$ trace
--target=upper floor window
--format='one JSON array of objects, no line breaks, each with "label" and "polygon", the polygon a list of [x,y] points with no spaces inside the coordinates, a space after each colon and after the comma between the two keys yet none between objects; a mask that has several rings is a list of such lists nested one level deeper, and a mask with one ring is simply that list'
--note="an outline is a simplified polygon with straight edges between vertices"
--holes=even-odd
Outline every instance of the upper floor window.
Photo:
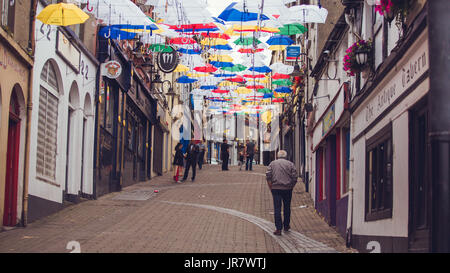
[{"label": "upper floor window", "polygon": [[374,61],[375,69],[379,67],[383,62],[390,54],[395,46],[399,38],[399,32],[398,28],[394,22],[389,22],[381,15],[375,11],[375,5],[372,9],[372,38],[374,46]]},{"label": "upper floor window", "polygon": [[16,4],[16,0],[0,0],[1,2],[1,25],[7,28],[9,32],[13,33],[14,31],[15,8]]}]

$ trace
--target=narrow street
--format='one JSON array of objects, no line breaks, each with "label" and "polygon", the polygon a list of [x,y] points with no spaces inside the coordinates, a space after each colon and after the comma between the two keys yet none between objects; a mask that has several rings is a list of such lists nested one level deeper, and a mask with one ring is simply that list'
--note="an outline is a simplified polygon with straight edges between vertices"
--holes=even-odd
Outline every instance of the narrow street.
[{"label": "narrow street", "polygon": [[0,252],[64,253],[71,252],[67,245],[72,241],[78,242],[82,253],[294,253],[353,252],[345,246],[345,240],[316,213],[309,194],[305,193],[304,184],[299,182],[294,189],[292,204],[291,231],[283,232],[282,236],[273,236],[273,207],[271,194],[265,182],[265,166],[256,166],[252,172],[241,171],[235,166],[231,166],[228,172],[219,171],[219,165],[207,165],[201,170],[197,170],[197,179],[193,182],[189,179],[183,184],[173,183],[170,173],[152,179],[152,180],[124,188],[121,192],[110,193],[95,200],[89,200],[68,207],[53,215],[33,222],[26,227],[0,232]]}]

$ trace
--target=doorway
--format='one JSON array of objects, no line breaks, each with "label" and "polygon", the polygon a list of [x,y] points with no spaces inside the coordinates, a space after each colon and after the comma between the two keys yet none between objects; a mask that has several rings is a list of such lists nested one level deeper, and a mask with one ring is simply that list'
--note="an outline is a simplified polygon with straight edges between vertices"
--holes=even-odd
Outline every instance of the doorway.
[{"label": "doorway", "polygon": [[410,146],[409,199],[409,240],[408,248],[409,252],[430,252],[431,224],[431,193],[430,168],[428,137],[429,118],[427,102],[426,98],[410,110]]}]

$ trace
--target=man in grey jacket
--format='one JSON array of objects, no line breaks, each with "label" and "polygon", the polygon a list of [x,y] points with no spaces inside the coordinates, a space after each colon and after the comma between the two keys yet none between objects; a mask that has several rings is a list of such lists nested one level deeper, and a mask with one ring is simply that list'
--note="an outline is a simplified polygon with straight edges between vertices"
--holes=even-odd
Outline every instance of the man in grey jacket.
[{"label": "man in grey jacket", "polygon": [[[267,169],[266,176],[268,184],[273,196],[274,210],[274,217],[276,229],[274,233],[276,235],[281,235],[281,231],[284,226],[284,231],[289,231],[290,227],[290,219],[291,207],[292,191],[297,181],[297,172],[294,164],[286,159],[287,155],[286,151],[280,150],[277,154],[278,159],[270,163]],[[281,217],[281,208],[283,202],[283,206],[284,222]]]}]

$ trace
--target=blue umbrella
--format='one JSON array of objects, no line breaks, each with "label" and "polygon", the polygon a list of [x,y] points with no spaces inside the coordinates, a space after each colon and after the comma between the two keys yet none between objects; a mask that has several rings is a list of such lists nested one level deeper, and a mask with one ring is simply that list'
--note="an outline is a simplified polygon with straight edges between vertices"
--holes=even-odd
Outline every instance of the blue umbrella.
[{"label": "blue umbrella", "polygon": [[193,79],[186,76],[182,76],[178,78],[177,81],[179,83],[192,83],[198,81],[197,79]]},{"label": "blue umbrella", "polygon": [[265,99],[268,98],[272,98],[273,97],[273,93],[265,93],[263,98]]},{"label": "blue umbrella", "polygon": [[224,77],[225,78],[232,77],[236,76],[236,74],[214,74],[214,77]]},{"label": "blue umbrella", "polygon": [[217,89],[217,86],[213,85],[203,85],[205,86],[201,86],[200,89],[205,90],[212,90]]},{"label": "blue umbrella", "polygon": [[220,29],[216,27],[217,28],[197,28],[199,29],[189,28],[177,29],[174,31],[184,33],[201,32],[207,32],[212,31],[210,32],[219,31]]},{"label": "blue umbrella", "polygon": [[135,38],[136,34],[136,33],[129,32],[121,30],[118,26],[105,26],[100,29],[98,35],[101,37],[109,39],[126,40],[130,40]]},{"label": "blue umbrella", "polygon": [[234,65],[233,63],[229,62],[225,62],[211,61],[210,64],[214,66],[219,68],[224,67],[233,67]]},{"label": "blue umbrella", "polygon": [[252,67],[247,70],[261,73],[268,73],[272,71],[269,67],[265,66],[262,66],[258,67]]},{"label": "blue umbrella", "polygon": [[232,50],[232,47],[230,45],[226,44],[227,45],[215,45],[210,47],[210,48],[218,50]]},{"label": "blue umbrella", "polygon": [[279,87],[274,90],[275,92],[280,93],[290,93],[293,91],[288,87],[282,86],[284,87]]},{"label": "blue umbrella", "polygon": [[201,53],[201,49],[191,49],[179,48],[177,51],[183,54],[196,55],[200,55]]},{"label": "blue umbrella", "polygon": [[[235,2],[234,2],[228,6],[218,17],[220,19],[226,22],[240,22],[257,21],[258,19],[259,14],[258,13],[246,12],[241,11],[235,6],[239,3]],[[268,19],[270,18],[263,14],[261,14],[260,20],[270,20]]]},{"label": "blue umbrella", "polygon": [[287,36],[281,35],[277,35],[272,37],[266,42],[268,45],[290,45],[294,43],[294,41],[290,38]]}]

